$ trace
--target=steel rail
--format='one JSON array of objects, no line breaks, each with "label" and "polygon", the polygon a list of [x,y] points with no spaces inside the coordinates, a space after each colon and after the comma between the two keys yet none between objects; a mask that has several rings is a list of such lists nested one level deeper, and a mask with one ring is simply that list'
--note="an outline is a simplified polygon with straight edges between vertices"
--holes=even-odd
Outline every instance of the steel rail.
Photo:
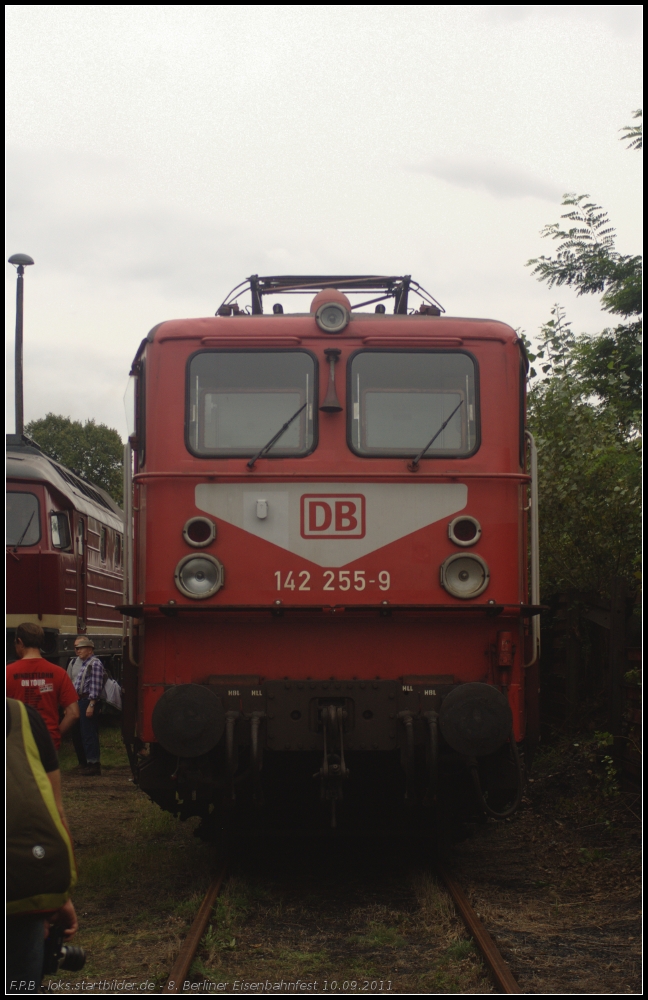
[{"label": "steel rail", "polygon": [[522,995],[523,992],[513,977],[508,966],[504,960],[493,939],[479,919],[463,890],[454,878],[441,866],[437,866],[437,873],[445,884],[462,918],[469,933],[472,937],[492,975],[495,983],[502,993],[512,995]]},{"label": "steel rail", "polygon": [[213,906],[220,892],[226,874],[227,864],[224,864],[219,873],[211,883],[204,897],[198,912],[184,941],[172,970],[161,993],[168,994],[176,994],[182,992],[191,965],[212,913]]}]

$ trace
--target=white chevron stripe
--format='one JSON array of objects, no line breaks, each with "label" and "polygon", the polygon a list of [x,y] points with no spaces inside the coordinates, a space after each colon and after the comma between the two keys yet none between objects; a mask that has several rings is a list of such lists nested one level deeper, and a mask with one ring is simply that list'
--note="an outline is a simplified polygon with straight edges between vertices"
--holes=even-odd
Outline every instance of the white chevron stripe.
[{"label": "white chevron stripe", "polygon": [[[465,484],[398,484],[348,483],[316,483],[260,484],[254,488],[249,484],[201,484],[195,488],[195,505],[201,510],[323,567],[341,567],[396,540],[464,509],[467,503],[468,489]],[[301,497],[313,494],[361,495],[365,496],[366,530],[363,538],[303,538],[301,532]],[[267,515],[264,519],[257,517],[257,500],[267,500]]]}]

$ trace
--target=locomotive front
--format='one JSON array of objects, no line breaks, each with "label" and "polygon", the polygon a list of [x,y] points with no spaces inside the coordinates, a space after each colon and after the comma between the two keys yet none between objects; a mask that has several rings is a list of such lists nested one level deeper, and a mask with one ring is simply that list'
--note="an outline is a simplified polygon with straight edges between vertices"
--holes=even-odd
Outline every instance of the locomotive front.
[{"label": "locomotive front", "polygon": [[75,636],[80,633],[92,634],[96,652],[114,676],[121,677],[123,621],[114,606],[122,591],[122,511],[105,491],[46,456],[34,442],[22,435],[7,435],[7,536],[6,569],[7,591],[6,635],[8,663],[15,660],[14,638],[17,625],[26,622],[41,625],[45,635],[42,653],[48,659],[65,667],[73,653]]},{"label": "locomotive front", "polygon": [[[532,442],[524,427],[525,357],[514,330],[497,321],[445,318],[432,298],[408,278],[254,278],[249,279],[251,312],[227,300],[214,318],[161,323],[143,341],[132,368],[135,419],[127,468],[127,577],[125,605],[130,645],[125,674],[124,736],[138,782],[157,803],[181,816],[202,815],[207,831],[218,827],[226,813],[262,805],[323,802],[328,819],[380,812],[388,798],[412,808],[476,802],[493,814],[520,796],[521,778],[518,744],[533,734],[537,720],[537,530],[533,500]],[[266,296],[316,292],[308,313],[262,312]],[[407,308],[414,290],[423,302],[417,312]]]}]

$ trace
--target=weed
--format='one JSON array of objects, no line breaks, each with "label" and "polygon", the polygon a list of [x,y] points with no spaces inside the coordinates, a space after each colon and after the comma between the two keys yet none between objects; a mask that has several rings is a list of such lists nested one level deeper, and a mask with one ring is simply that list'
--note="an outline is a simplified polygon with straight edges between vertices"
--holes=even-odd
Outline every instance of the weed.
[{"label": "weed", "polygon": [[192,977],[195,980],[201,977],[213,983],[232,981],[232,976],[221,966],[217,965],[208,965],[197,958],[192,965],[191,970]]},{"label": "weed", "polygon": [[195,893],[188,898],[177,902],[172,906],[173,913],[181,919],[192,920],[197,912],[201,902],[201,897]]},{"label": "weed", "polygon": [[349,944],[357,944],[372,947],[383,947],[396,948],[401,947],[405,944],[405,940],[396,928],[374,922],[369,925],[368,933],[352,936],[347,939]]},{"label": "weed", "polygon": [[607,797],[617,797],[620,793],[620,787],[617,778],[618,772],[614,765],[614,761],[611,756],[606,754],[602,758],[601,762],[604,769],[604,774],[602,779],[601,788],[602,794]]},{"label": "weed", "polygon": [[453,942],[446,950],[446,953],[451,959],[462,960],[475,952],[474,942],[467,940]]},{"label": "weed", "polygon": [[426,874],[422,879],[417,880],[414,887],[422,913],[426,928],[436,933],[440,933],[452,940],[457,940],[463,937],[463,929],[458,921],[454,905],[449,894],[442,889],[435,878]]}]

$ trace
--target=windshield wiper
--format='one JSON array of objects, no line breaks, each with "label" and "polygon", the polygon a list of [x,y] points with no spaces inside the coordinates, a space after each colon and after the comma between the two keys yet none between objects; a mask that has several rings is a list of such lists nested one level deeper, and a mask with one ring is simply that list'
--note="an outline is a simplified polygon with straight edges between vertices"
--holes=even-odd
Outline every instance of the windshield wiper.
[{"label": "windshield wiper", "polygon": [[274,445],[280,438],[295,419],[305,408],[307,405],[308,399],[290,418],[273,437],[269,440],[267,444],[262,447],[247,463],[247,467],[251,469],[259,458],[263,457]]},{"label": "windshield wiper", "polygon": [[425,454],[437,438],[442,432],[463,403],[463,399],[461,399],[459,403],[455,408],[450,415],[442,424],[430,440],[407,467],[412,471],[416,471],[421,459]]},{"label": "windshield wiper", "polygon": [[32,513],[22,534],[19,539],[15,544],[13,551],[17,551],[17,549],[22,543],[28,531],[34,516],[34,510]]}]

